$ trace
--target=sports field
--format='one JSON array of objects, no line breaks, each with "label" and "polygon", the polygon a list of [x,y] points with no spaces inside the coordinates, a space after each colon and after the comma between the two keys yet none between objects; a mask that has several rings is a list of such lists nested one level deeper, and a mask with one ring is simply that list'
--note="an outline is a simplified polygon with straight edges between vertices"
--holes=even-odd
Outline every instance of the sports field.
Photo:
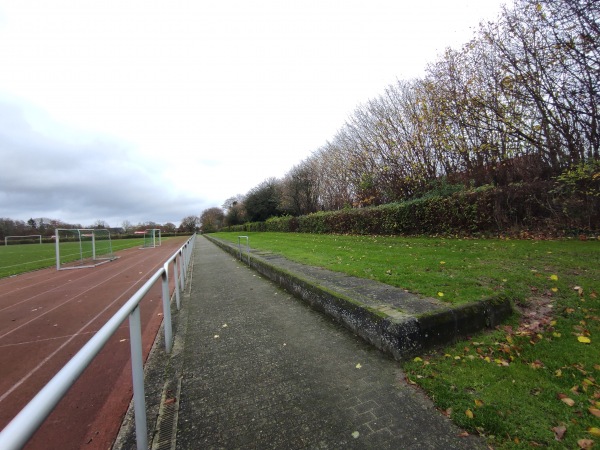
[{"label": "sports field", "polygon": [[[11,276],[21,273],[48,267],[56,266],[55,244],[51,243],[35,244],[24,244],[4,245],[0,246],[0,278]],[[134,247],[141,247],[144,242],[143,236],[142,238],[122,239],[111,240],[113,252]],[[80,256],[78,243],[74,242],[61,244],[61,253],[62,259],[67,261],[76,259]]]}]

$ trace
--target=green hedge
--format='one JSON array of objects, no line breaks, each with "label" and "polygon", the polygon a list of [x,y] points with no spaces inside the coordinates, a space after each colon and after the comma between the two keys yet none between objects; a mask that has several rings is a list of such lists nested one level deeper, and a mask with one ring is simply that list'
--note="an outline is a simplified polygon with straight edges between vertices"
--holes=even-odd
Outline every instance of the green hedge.
[{"label": "green hedge", "polygon": [[298,217],[290,216],[271,218],[264,222],[256,222],[224,228],[223,231],[264,231],[351,234],[363,235],[432,234],[498,234],[525,231],[542,231],[546,233],[559,234],[595,231],[588,225],[600,223],[600,208],[595,208],[594,216],[574,220],[574,214],[564,209],[565,199],[552,193],[553,184],[549,182],[518,184],[500,188],[485,186],[475,190],[460,192],[445,197],[437,196],[374,207],[315,213]]}]

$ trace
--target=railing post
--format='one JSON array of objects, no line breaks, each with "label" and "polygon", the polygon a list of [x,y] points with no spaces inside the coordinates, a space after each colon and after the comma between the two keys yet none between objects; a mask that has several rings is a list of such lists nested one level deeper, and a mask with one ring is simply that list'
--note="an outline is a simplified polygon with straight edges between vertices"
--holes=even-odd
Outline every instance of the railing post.
[{"label": "railing post", "polygon": [[167,261],[164,265],[163,269],[162,278],[162,290],[163,312],[163,317],[165,340],[165,348],[167,353],[170,353],[172,346],[172,328],[170,307],[170,303],[168,273],[168,268],[169,262]]},{"label": "railing post", "polygon": [[183,262],[181,270],[182,284],[184,286],[185,286],[188,263],[187,253],[188,255],[187,245],[182,249],[183,251]]},{"label": "railing post", "polygon": [[129,316],[132,370],[134,407],[137,449],[148,449],[148,444],[146,414],[144,384],[143,358],[142,351],[142,338],[140,314],[139,303]]},{"label": "railing post", "polygon": [[178,252],[173,259],[174,269],[173,267],[175,295],[177,310],[180,310],[180,281],[179,270],[178,268],[180,263],[181,257],[181,252]]}]

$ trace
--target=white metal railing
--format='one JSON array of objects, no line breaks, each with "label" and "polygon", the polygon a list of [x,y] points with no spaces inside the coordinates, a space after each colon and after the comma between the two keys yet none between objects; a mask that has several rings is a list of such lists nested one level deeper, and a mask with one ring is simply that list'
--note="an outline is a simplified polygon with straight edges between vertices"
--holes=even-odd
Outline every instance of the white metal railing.
[{"label": "white metal railing", "polygon": [[162,291],[165,343],[167,354],[171,351],[173,339],[170,306],[169,283],[169,264],[173,261],[174,290],[177,309],[180,309],[180,291],[185,287],[185,278],[194,246],[195,234],[180,248],[164,264],[73,357],[12,420],[0,433],[0,449],[6,450],[21,449],[37,430],[70,388],[124,321],[129,317],[131,348],[134,408],[137,449],[148,449],[148,434],[146,416],[141,327],[139,304],[145,295],[158,280],[162,279]]}]

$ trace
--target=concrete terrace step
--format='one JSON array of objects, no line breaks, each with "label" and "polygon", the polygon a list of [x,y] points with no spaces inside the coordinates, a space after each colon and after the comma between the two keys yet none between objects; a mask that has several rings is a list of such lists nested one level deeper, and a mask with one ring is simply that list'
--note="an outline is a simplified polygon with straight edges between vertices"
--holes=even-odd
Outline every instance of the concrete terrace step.
[{"label": "concrete terrace step", "polygon": [[399,360],[419,353],[434,346],[447,344],[481,330],[497,326],[512,313],[511,301],[506,297],[492,298],[456,306],[449,305],[432,298],[422,298],[401,289],[372,280],[355,277],[321,268],[304,265],[291,261],[280,255],[252,249],[247,253],[244,247],[241,254],[238,245],[207,235],[209,240],[239,259],[289,292],[307,302],[314,308],[330,316],[379,349]]}]

